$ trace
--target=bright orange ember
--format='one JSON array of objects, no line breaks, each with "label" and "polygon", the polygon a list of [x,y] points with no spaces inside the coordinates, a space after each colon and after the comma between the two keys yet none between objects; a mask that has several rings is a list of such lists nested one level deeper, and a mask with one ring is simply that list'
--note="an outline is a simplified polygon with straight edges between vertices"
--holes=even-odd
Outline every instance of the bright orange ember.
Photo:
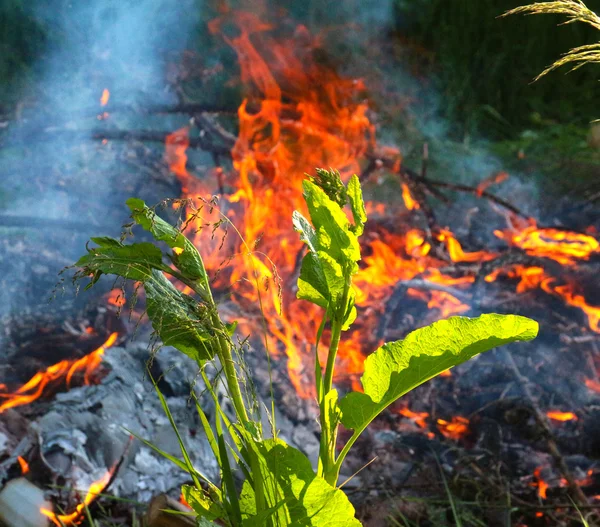
[{"label": "bright orange ember", "polygon": [[442,419],[437,419],[437,425],[438,429],[443,436],[449,439],[458,440],[463,438],[469,433],[469,419],[461,416],[453,416],[450,422]]},{"label": "bright orange ember", "polygon": [[110,93],[108,89],[104,89],[101,96],[100,101],[101,106],[105,106],[108,104],[110,96]]},{"label": "bright orange ember", "polygon": [[577,420],[579,418],[572,412],[550,411],[549,410],[546,414],[548,418],[552,420],[564,422]]},{"label": "bright orange ember", "polygon": [[86,385],[91,383],[90,377],[100,364],[105,350],[113,345],[117,339],[118,333],[111,334],[103,345],[87,355],[77,360],[65,360],[48,367],[45,371],[39,372],[26,383],[14,392],[0,392],[0,410],[0,414],[8,409],[28,404],[40,398],[48,388],[51,388],[63,380],[69,388],[74,374],[83,374],[83,380]]},{"label": "bright orange ember", "polygon": [[29,470],[29,465],[27,461],[22,457],[18,455],[17,460],[20,466],[22,475],[24,475],[28,473],[30,469]]}]

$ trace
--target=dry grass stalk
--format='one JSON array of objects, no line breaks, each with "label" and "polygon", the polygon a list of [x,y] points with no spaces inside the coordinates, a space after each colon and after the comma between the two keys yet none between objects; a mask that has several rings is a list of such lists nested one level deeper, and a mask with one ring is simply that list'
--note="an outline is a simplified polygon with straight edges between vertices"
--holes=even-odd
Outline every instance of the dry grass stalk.
[{"label": "dry grass stalk", "polygon": [[[567,20],[562,25],[578,22],[585,23],[600,31],[600,17],[586,6],[582,0],[555,0],[557,1],[539,2],[528,5],[515,8],[501,15],[506,16],[514,14],[523,14],[527,15],[540,14],[557,14],[566,16]],[[588,63],[596,63],[600,62],[600,42],[593,44],[580,46],[570,50],[539,74],[534,80],[536,81],[548,73],[566,64],[573,64],[572,71],[577,69]]]}]

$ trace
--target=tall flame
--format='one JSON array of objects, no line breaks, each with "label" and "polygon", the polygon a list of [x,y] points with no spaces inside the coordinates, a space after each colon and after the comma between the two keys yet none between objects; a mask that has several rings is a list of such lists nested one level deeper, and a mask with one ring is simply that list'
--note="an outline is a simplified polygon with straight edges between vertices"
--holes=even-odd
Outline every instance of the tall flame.
[{"label": "tall flame", "polygon": [[[259,301],[266,316],[266,339],[271,355],[287,357],[288,374],[297,392],[304,397],[314,396],[311,380],[313,369],[307,359],[314,353],[311,335],[316,335],[322,312],[311,304],[294,300],[294,288],[280,286],[292,282],[302,254],[302,244],[289,225],[293,210],[303,210],[302,184],[306,171],[316,167],[336,167],[346,179],[351,173],[360,173],[359,161],[368,153],[385,151],[386,158],[394,159],[394,170],[400,169],[401,157],[399,151],[375,144],[375,128],[369,119],[363,81],[342,77],[317,57],[317,46],[304,26],[298,26],[292,38],[281,41],[272,36],[272,27],[250,12],[228,11],[209,23],[209,30],[223,39],[237,54],[244,98],[237,111],[238,137],[231,151],[235,173],[228,175],[216,168],[218,189],[233,188],[233,193],[222,200],[220,213],[210,204],[199,212],[188,205],[185,212],[197,247],[201,248],[207,269],[213,273],[215,286],[231,291],[233,300],[241,305],[243,314],[251,311],[246,306]],[[439,318],[467,312],[470,308],[461,292],[475,282],[475,272],[464,269],[457,275],[448,271],[448,258],[453,262],[478,263],[495,258],[497,254],[486,250],[467,252],[449,228],[430,234],[416,228],[393,234],[380,225],[366,235],[361,266],[354,280],[357,305],[367,311],[380,314],[398,282],[414,280],[405,293],[410,297],[424,302]],[[545,257],[570,265],[599,251],[597,241],[590,235],[537,227],[535,221],[509,216],[510,228],[495,233],[510,245],[518,246],[529,254]],[[594,332],[598,329],[600,314],[572,284],[557,283],[540,267],[524,267],[493,272],[485,279],[491,282],[507,272],[519,279],[518,292],[539,288],[584,311]],[[191,176],[186,168],[189,128],[175,130],[166,140],[165,160],[181,182],[183,198],[200,197],[205,201],[217,187],[209,178],[198,179]],[[344,375],[357,390],[363,356],[379,344],[364,331],[361,339],[356,332],[343,336],[339,355]],[[244,241],[231,235],[224,240],[216,240],[212,229],[203,228],[211,224],[222,224],[226,218],[233,222]],[[400,186],[406,209],[417,210],[420,205],[406,183]],[[477,194],[482,195],[490,185],[502,182],[509,176],[501,171],[479,185]],[[376,214],[386,213],[385,205],[366,203],[367,209]],[[444,245],[449,258],[431,250],[434,241]],[[288,309],[279,316],[270,316],[284,305]],[[251,328],[251,319],[239,321]]]},{"label": "tall flame", "polygon": [[117,341],[118,333],[114,332],[107,339],[104,344],[89,354],[77,360],[63,360],[34,375],[30,380],[15,391],[11,393],[5,391],[6,387],[2,386],[2,391],[0,395],[0,413],[8,409],[28,404],[40,398],[50,388],[54,387],[58,382],[64,381],[69,388],[75,375],[83,374],[83,380],[86,385],[91,384],[91,375],[95,371],[102,361],[102,357],[106,349],[111,347]]}]

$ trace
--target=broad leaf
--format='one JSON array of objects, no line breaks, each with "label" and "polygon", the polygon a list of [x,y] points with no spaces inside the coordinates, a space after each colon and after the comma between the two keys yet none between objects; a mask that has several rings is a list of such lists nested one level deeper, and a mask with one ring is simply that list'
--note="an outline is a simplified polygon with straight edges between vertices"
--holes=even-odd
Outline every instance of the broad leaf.
[{"label": "broad leaf", "polygon": [[106,238],[91,238],[99,247],[88,248],[88,253],[79,259],[75,265],[82,268],[87,275],[94,274],[96,281],[100,274],[113,274],[133,280],[144,281],[148,279],[154,269],[162,269],[166,266],[162,263],[162,254],[159,248],[150,243],[136,243],[129,245],[123,245],[117,239]]},{"label": "broad leaf", "polygon": [[403,340],[385,344],[368,357],[365,361],[365,371],[361,381],[365,393],[352,392],[346,395],[340,402],[342,413],[341,423],[348,428],[360,432],[383,410],[400,397],[443,371],[466,361],[478,354],[500,345],[518,341],[527,341],[536,337],[538,330],[538,323],[523,316],[511,315],[486,314],[476,318],[454,317],[436,322],[431,325],[412,332]]},{"label": "broad leaf", "polygon": [[[265,488],[270,491],[268,496],[269,514],[277,518],[280,522],[274,521],[278,525],[288,525],[296,527],[360,527],[360,522],[354,517],[355,513],[353,506],[342,491],[331,486],[323,479],[316,476],[309,460],[302,452],[275,438],[253,444],[266,468],[262,472],[269,481],[265,481]],[[259,515],[261,520],[264,510],[257,513],[253,497],[252,487],[245,481],[240,499],[245,525],[255,525]]]},{"label": "broad leaf", "polygon": [[132,212],[132,219],[152,234],[156,240],[165,242],[170,247],[174,250],[173,260],[178,269],[187,277],[192,280],[206,279],[206,272],[201,257],[194,245],[177,229],[159,217],[155,211],[146,206],[143,200],[135,198],[130,198],[126,202]]}]

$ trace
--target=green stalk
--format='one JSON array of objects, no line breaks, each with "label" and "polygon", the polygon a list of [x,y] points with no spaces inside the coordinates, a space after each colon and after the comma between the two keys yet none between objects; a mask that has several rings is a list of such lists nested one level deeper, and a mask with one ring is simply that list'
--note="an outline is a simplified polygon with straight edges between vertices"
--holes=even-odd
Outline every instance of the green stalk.
[{"label": "green stalk", "polygon": [[[239,420],[244,427],[249,423],[249,419],[243,397],[241,391],[230,346],[227,340],[223,335],[226,331],[224,325],[219,317],[216,303],[213,298],[211,289],[207,278],[205,278],[202,285],[199,282],[187,283],[200,297],[205,299],[210,305],[212,311],[211,316],[211,321],[214,328],[221,333],[217,338],[219,346],[218,345],[217,353],[225,374],[227,387]],[[202,286],[204,290],[200,289]]]},{"label": "green stalk", "polygon": [[324,380],[323,381],[322,390],[319,402],[320,410],[321,435],[320,450],[320,458],[319,471],[321,476],[332,486],[336,486],[338,477],[339,470],[336,466],[335,452],[338,428],[338,423],[333,424],[329,423],[328,409],[325,403],[326,395],[331,391],[333,384],[333,380],[336,358],[342,331],[343,321],[347,305],[351,279],[347,277],[342,299],[331,321],[331,337]]}]

